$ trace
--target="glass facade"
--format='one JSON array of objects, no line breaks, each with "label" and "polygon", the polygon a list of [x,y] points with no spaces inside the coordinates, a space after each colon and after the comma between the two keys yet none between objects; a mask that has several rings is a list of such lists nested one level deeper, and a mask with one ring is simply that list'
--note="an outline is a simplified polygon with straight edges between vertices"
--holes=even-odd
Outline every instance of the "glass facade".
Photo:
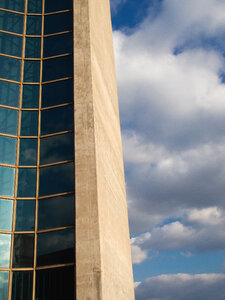
[{"label": "glass facade", "polygon": [[0,300],[48,300],[75,299],[74,282],[75,247],[74,220],[74,208],[75,204],[74,189],[74,140],[73,75],[73,0],[0,0],[0,160]]}]

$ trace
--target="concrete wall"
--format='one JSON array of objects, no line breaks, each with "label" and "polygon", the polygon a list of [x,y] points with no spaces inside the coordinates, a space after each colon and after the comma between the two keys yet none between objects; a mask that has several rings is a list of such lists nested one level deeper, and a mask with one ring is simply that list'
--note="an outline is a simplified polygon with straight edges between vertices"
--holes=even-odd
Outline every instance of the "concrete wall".
[{"label": "concrete wall", "polygon": [[74,38],[75,58],[75,152],[76,198],[76,284],[77,300],[134,300],[133,281],[126,199],[120,129],[118,107],[112,36],[109,0],[74,0]]}]

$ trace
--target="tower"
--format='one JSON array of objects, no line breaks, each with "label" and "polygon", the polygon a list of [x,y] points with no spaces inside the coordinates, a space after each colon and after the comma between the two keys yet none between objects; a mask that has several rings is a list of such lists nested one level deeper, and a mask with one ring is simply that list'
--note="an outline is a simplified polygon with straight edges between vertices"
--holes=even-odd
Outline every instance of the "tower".
[{"label": "tower", "polygon": [[1,0],[0,7],[0,209],[0,300],[22,299],[27,300],[101,300],[130,300],[134,298],[124,177],[114,64],[109,4],[108,0]]}]

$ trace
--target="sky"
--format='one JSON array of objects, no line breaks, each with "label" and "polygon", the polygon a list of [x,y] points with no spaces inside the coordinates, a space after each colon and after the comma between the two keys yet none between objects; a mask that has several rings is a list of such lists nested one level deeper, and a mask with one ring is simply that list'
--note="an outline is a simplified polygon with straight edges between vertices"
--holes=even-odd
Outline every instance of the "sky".
[{"label": "sky", "polygon": [[225,300],[225,79],[225,0],[111,0],[111,5],[119,100],[124,156],[127,196],[129,215],[136,300]]}]

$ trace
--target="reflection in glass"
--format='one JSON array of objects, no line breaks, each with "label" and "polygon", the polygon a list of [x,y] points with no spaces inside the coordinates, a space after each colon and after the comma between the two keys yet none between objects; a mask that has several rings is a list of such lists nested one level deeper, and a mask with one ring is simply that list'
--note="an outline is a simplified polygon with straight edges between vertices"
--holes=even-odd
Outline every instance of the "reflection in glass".
[{"label": "reflection in glass", "polygon": [[39,82],[40,80],[40,61],[24,61],[24,82]]},{"label": "reflection in glass", "polygon": [[41,16],[34,16],[28,15],[27,17],[27,21],[26,34],[29,35],[41,35],[42,18]]},{"label": "reflection in glass", "polygon": [[33,267],[33,263],[34,263],[33,259],[34,245],[34,235],[32,234],[15,234],[14,237],[14,242],[13,261],[13,267],[18,268],[29,267]]},{"label": "reflection in glass", "polygon": [[63,107],[55,108],[51,109],[42,111],[41,118],[41,133],[42,135],[59,132],[65,131],[74,129],[73,128],[73,107],[71,106],[67,106]]},{"label": "reflection in glass", "polygon": [[46,164],[74,159],[74,135],[73,133],[70,133],[66,134],[60,135],[44,138],[40,140],[40,164]]},{"label": "reflection in glass", "polygon": [[39,200],[38,213],[38,229],[40,230],[44,229],[62,227],[67,226],[74,225],[74,195],[72,195],[74,194],[68,195]]},{"label": "reflection in glass", "polygon": [[13,202],[12,200],[8,200],[0,199],[0,230],[12,231],[12,222],[13,206]]},{"label": "reflection in glass", "polygon": [[38,108],[39,102],[39,85],[23,85],[23,90],[22,107],[25,108]]},{"label": "reflection in glass", "polygon": [[73,56],[71,55],[68,56],[51,59],[45,60],[43,62],[43,81],[49,81],[62,78],[71,77],[73,76]]},{"label": "reflection in glass", "polygon": [[8,300],[8,290],[9,276],[9,272],[1,271],[0,272],[0,293],[1,297],[0,299],[3,300]]},{"label": "reflection in glass", "polygon": [[22,165],[28,165],[32,166],[36,165],[37,161],[37,139],[20,139],[20,149],[19,164]]},{"label": "reflection in glass", "polygon": [[65,80],[58,82],[46,84],[45,83],[42,87],[42,107],[48,107],[65,103],[73,102],[73,81],[74,80],[70,79],[69,80]]},{"label": "reflection in glass", "polygon": [[38,130],[38,111],[22,111],[21,128],[21,136],[37,136]]},{"label": "reflection in glass", "polygon": [[10,164],[15,165],[16,161],[16,153],[17,139],[3,136],[0,136],[0,163]]},{"label": "reflection in glass", "polygon": [[21,85],[9,82],[0,81],[0,104],[9,106],[18,107],[19,102],[19,98],[20,86]]},{"label": "reflection in glass", "polygon": [[9,109],[0,107],[0,132],[3,133],[8,134],[17,135],[17,131],[18,115],[18,111],[16,110]]},{"label": "reflection in glass", "polygon": [[16,211],[16,231],[32,231],[34,230],[35,210],[35,201],[33,200],[17,200]]},{"label": "reflection in glass", "polygon": [[36,169],[32,168],[20,168],[18,174],[18,191],[17,193],[18,197],[35,197],[36,193]]},{"label": "reflection in glass", "polygon": [[2,8],[6,9],[20,12],[24,12],[24,7],[25,5],[24,0],[1,0],[1,8]]},{"label": "reflection in glass", "polygon": [[1,181],[0,190],[0,195],[5,196],[14,196],[14,186],[15,174],[15,170],[14,168],[4,167],[0,166],[0,183]]},{"label": "reflection in glass", "polygon": [[28,37],[26,39],[25,56],[27,58],[40,58],[41,43],[41,39],[40,38],[36,38]]},{"label": "reflection in glass", "polygon": [[73,17],[72,12],[65,12],[67,13],[62,13],[50,15],[45,16],[44,29],[44,33],[47,34],[62,32],[70,30],[72,30],[73,26]]},{"label": "reflection in glass", "polygon": [[29,0],[28,3],[28,13],[42,13],[42,0]]},{"label": "reflection in glass", "polygon": [[21,57],[22,51],[22,37],[9,34],[0,32],[0,53]]},{"label": "reflection in glass", "polygon": [[49,299],[60,300],[64,299],[69,300],[74,300],[75,296],[74,295],[74,284],[75,280],[74,275],[74,267],[68,267],[64,268],[59,268],[44,270],[37,270],[36,291],[36,300],[45,300]]},{"label": "reflection in glass", "polygon": [[0,66],[1,64],[0,73],[0,77],[3,78],[10,80],[19,81],[20,81],[21,62],[19,59],[16,59],[8,57],[0,56]]},{"label": "reflection in glass", "polygon": [[[11,32],[23,34],[23,26],[24,16],[19,14],[12,13],[4,11],[0,11],[0,30],[8,31]],[[4,0],[6,1],[8,0]]]},{"label": "reflection in glass", "polygon": [[0,267],[9,267],[10,259],[10,255],[11,239],[11,235],[7,234],[0,234],[0,254],[1,252],[0,259]]},{"label": "reflection in glass", "polygon": [[68,230],[63,230],[45,233],[39,234],[37,240],[37,265],[40,266],[57,264],[70,263],[74,262],[75,251],[74,250],[74,229],[66,229]]},{"label": "reflection in glass", "polygon": [[67,192],[74,191],[74,164],[72,163],[68,163],[66,164],[58,165],[56,166],[44,167],[40,169],[40,180],[39,195],[42,196],[61,193]]},{"label": "reflection in glass", "polygon": [[33,272],[31,271],[20,271],[18,272],[13,272],[12,291],[12,300],[30,300],[32,299],[33,279]]},{"label": "reflection in glass", "polygon": [[46,0],[45,3],[45,11],[46,13],[53,12],[61,11],[69,9],[72,9],[73,5],[73,4],[72,0],[63,0],[65,1],[57,0]]},{"label": "reflection in glass", "polygon": [[73,35],[72,33],[68,33],[66,34],[61,34],[59,35],[46,37],[44,40],[44,57],[56,56],[56,55],[68,53],[72,53],[73,49]]}]

